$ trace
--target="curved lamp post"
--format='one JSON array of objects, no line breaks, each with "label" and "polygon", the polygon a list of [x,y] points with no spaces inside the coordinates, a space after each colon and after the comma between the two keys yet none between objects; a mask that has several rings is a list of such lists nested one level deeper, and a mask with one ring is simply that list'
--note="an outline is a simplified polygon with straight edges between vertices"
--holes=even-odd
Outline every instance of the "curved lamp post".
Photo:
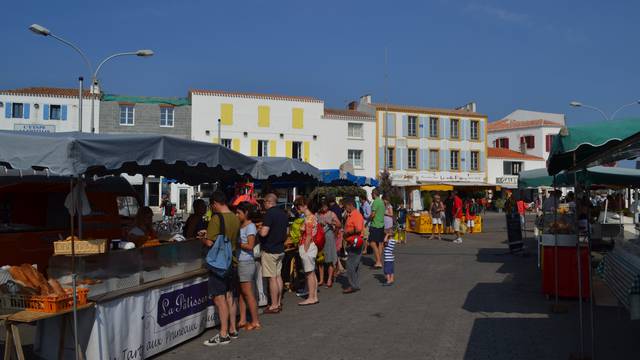
[{"label": "curved lamp post", "polygon": [[[91,133],[95,132],[94,121],[94,109],[95,107],[94,102],[96,93],[99,93],[98,87],[98,80],[97,75],[102,66],[108,61],[116,57],[125,56],[130,56],[149,57],[154,55],[153,50],[144,49],[128,52],[117,53],[109,56],[102,61],[94,71],[90,61],[89,60],[79,47],[68,41],[54,34],[48,29],[38,24],[32,24],[28,29],[38,35],[49,36],[69,46],[81,55],[89,71],[89,73],[92,77],[91,88]],[[82,131],[82,123],[80,120],[80,131]],[[82,117],[80,113],[80,119]]]},{"label": "curved lamp post", "polygon": [[596,107],[584,104],[580,102],[576,101],[571,101],[569,105],[573,107],[582,107],[590,109],[597,111],[603,116],[605,120],[609,121],[610,120],[614,120],[618,112],[625,108],[633,105],[640,104],[640,100],[636,100],[636,101],[623,105],[616,110],[612,113],[611,117],[608,117],[603,111]]}]

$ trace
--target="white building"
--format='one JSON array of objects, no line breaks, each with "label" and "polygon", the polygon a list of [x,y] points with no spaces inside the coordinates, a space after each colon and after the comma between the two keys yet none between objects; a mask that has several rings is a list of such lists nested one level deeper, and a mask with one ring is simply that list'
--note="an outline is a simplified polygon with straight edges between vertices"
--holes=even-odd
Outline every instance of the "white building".
[{"label": "white building", "polygon": [[493,147],[508,149],[547,159],[550,153],[552,141],[552,136],[557,134],[565,124],[565,119],[564,114],[545,113],[523,110],[516,110],[502,119],[488,124],[488,144]]},{"label": "white building", "polygon": [[[79,113],[78,108],[79,102],[78,95],[80,90],[76,89],[41,87],[32,87],[10,90],[0,90],[0,130],[12,130],[46,132],[60,132],[79,131]],[[83,95],[83,131],[89,132],[91,124],[91,101],[88,89]],[[97,98],[94,103],[94,109],[95,127],[98,128],[100,102]]]},{"label": "white building", "polygon": [[193,90],[189,92],[192,108],[192,139],[201,141],[218,142],[218,120],[220,120],[220,144],[250,156],[272,156],[297,158],[306,161],[320,169],[335,169],[348,160],[352,160],[357,175],[375,176],[373,155],[376,149],[371,142],[364,140],[375,132],[373,116],[355,111],[325,109],[323,100],[311,97],[263,94],[209,90]]},{"label": "white building", "polygon": [[518,187],[518,175],[521,171],[545,168],[546,164],[543,158],[507,149],[490,147],[488,150],[488,184],[495,185],[505,188],[513,189]]},{"label": "white building", "polygon": [[475,112],[475,104],[471,104],[470,109],[447,109],[373,103],[370,95],[365,95],[357,102],[350,103],[350,107],[370,114],[375,117],[375,133],[371,142],[375,144],[376,168],[375,173],[379,175],[385,168],[389,169],[394,185],[401,186],[411,186],[423,184],[450,184],[459,186],[485,184],[487,180],[486,157],[486,130],[487,116]]}]

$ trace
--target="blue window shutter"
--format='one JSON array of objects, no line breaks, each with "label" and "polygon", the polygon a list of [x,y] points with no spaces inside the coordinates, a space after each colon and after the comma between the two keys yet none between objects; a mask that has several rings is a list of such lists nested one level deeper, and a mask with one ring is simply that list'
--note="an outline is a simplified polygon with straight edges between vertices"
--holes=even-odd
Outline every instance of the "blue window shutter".
[{"label": "blue window shutter", "polygon": [[485,170],[485,164],[486,160],[485,153],[484,151],[480,151],[479,154],[479,170],[482,172],[486,171]]},{"label": "blue window shutter", "polygon": [[403,115],[402,118],[402,135],[403,137],[407,137],[408,133],[408,117],[407,115]]},{"label": "blue window shutter", "polygon": [[390,136],[396,136],[396,117],[394,116],[391,117],[390,126]]},{"label": "blue window shutter", "polygon": [[449,126],[450,128],[449,118],[443,117],[441,119],[441,132],[442,136],[441,137],[445,139],[449,137]]},{"label": "blue window shutter", "polygon": [[395,148],[396,168],[399,169],[404,169],[403,159],[402,154],[402,149],[398,147]]},{"label": "blue window shutter", "polygon": [[67,105],[61,105],[61,120],[67,120]]},{"label": "blue window shutter", "polygon": [[5,118],[9,119],[10,118],[12,117],[12,103],[10,102],[6,102],[5,105]]},{"label": "blue window shutter", "polygon": [[428,164],[429,150],[427,149],[421,149],[420,152],[420,169],[425,170],[429,169],[428,168]]},{"label": "blue window shutter", "polygon": [[43,119],[45,120],[49,120],[49,104],[44,104],[43,107]]},{"label": "blue window shutter", "polygon": [[23,106],[23,118],[25,119],[29,119],[30,115],[30,104],[26,103]]},{"label": "blue window shutter", "polygon": [[443,149],[441,149],[440,152],[440,158],[441,164],[440,169],[441,171],[445,171],[448,169],[447,162],[447,151]]},{"label": "blue window shutter", "polygon": [[471,157],[470,152],[471,151],[467,150],[463,152],[464,154],[464,159],[465,159],[463,167],[463,171],[468,172],[469,172],[471,168],[470,165]]},{"label": "blue window shutter", "polygon": [[419,136],[422,138],[424,138],[428,137],[428,118],[424,117],[420,117],[419,119],[420,123],[420,129]]},{"label": "blue window shutter", "polygon": [[379,171],[383,171],[385,167],[385,149],[384,147],[380,147],[379,150]]},{"label": "blue window shutter", "polygon": [[469,120],[467,119],[462,119],[461,122],[461,140],[468,140],[469,136],[469,130],[470,132],[469,124]]},{"label": "blue window shutter", "polygon": [[484,142],[485,138],[484,133],[484,128],[485,124],[484,120],[479,120],[479,141]]}]

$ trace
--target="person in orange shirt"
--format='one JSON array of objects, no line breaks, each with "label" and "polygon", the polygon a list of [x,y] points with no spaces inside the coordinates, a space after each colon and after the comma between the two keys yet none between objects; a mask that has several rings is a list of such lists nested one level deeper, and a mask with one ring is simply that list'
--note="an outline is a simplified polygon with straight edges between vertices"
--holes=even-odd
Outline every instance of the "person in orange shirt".
[{"label": "person in orange shirt", "polygon": [[525,223],[525,219],[526,205],[524,201],[521,197],[516,203],[518,212],[520,217],[521,228],[524,229]]},{"label": "person in orange shirt", "polygon": [[346,263],[347,273],[347,278],[350,286],[343,290],[343,294],[350,294],[360,290],[358,271],[362,253],[362,249],[364,242],[363,236],[364,226],[364,220],[362,214],[356,209],[356,205],[353,198],[346,198],[344,201],[344,207],[348,215],[345,223],[344,232],[344,237],[347,245],[346,250],[348,255]]}]

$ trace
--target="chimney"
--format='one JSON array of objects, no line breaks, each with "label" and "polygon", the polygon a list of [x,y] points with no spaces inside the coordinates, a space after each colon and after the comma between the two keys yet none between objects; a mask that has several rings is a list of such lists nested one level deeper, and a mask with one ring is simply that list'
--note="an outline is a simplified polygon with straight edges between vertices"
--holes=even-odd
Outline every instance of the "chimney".
[{"label": "chimney", "polygon": [[371,104],[372,100],[372,98],[371,94],[366,94],[362,96],[361,96],[359,101],[361,105],[362,104]]},{"label": "chimney", "polygon": [[357,110],[358,102],[356,101],[353,101],[349,102],[347,109],[348,108],[350,110]]}]

